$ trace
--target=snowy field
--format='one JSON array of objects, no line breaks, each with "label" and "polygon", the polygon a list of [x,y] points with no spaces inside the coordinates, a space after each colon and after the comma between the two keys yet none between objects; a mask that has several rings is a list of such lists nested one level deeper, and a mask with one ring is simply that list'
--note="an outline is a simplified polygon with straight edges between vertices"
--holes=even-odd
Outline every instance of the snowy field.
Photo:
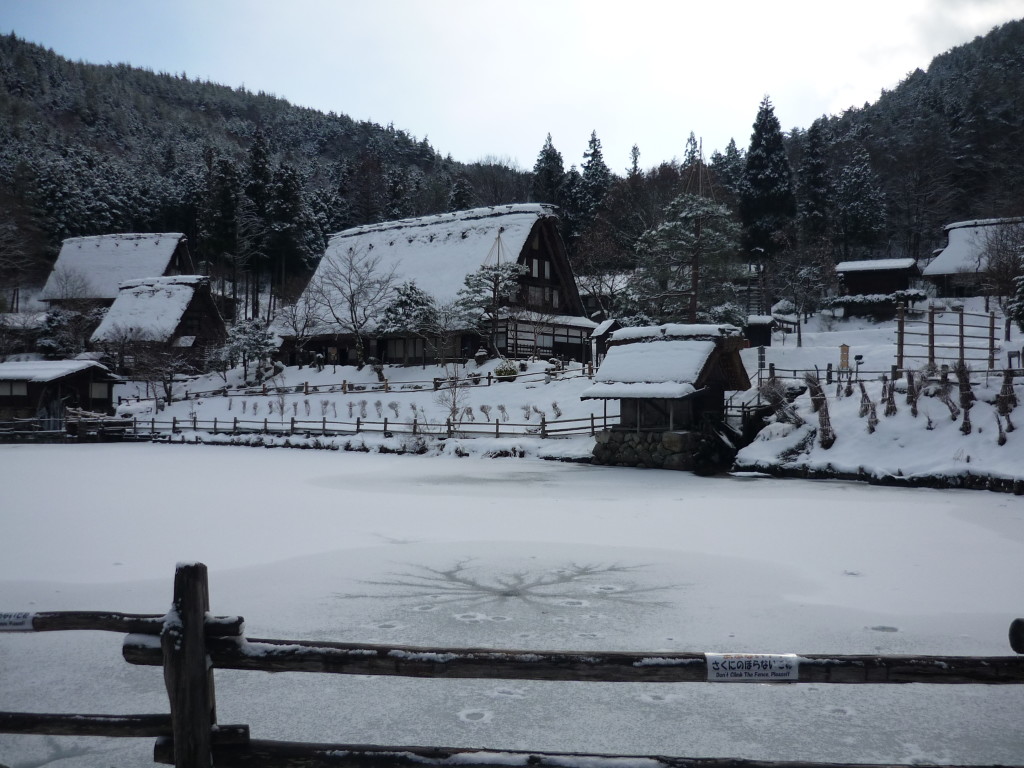
[{"label": "snowy field", "polygon": [[[0,446],[0,610],[101,609],[160,614],[169,606],[175,562],[195,559],[209,565],[213,613],[244,615],[249,636],[389,643],[541,649],[1008,655],[1007,627],[1024,612],[1024,499],[1005,494],[880,488],[863,485],[684,474],[512,459],[447,458],[199,446],[101,444],[81,446]],[[342,742],[887,763],[1023,764],[1024,687],[1016,686],[881,686],[550,683],[216,672],[218,720],[251,725],[254,738]],[[115,633],[0,634],[0,710],[50,712],[166,712],[160,670],[125,664]],[[11,768],[151,765],[152,741],[0,735],[0,763]]]}]

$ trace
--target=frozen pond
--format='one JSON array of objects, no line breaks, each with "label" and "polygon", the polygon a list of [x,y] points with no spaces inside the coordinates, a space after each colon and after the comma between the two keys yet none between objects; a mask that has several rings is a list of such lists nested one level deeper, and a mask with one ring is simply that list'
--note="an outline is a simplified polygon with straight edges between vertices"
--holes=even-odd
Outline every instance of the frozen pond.
[{"label": "frozen pond", "polygon": [[[212,612],[244,615],[249,636],[468,647],[596,650],[1009,655],[1006,627],[1024,611],[1024,499],[994,494],[691,475],[509,459],[452,459],[196,446],[0,446],[0,541],[0,610],[104,609],[157,614],[168,607],[175,562],[196,559],[210,566]],[[251,724],[254,738],[340,742],[859,762],[1023,763],[1020,686],[884,686],[542,683],[515,681],[428,680],[218,671],[216,677],[219,722]],[[0,711],[166,712],[159,669],[131,667],[121,660],[119,635],[82,632],[0,636]],[[149,765],[153,741],[0,736],[0,765]]]}]

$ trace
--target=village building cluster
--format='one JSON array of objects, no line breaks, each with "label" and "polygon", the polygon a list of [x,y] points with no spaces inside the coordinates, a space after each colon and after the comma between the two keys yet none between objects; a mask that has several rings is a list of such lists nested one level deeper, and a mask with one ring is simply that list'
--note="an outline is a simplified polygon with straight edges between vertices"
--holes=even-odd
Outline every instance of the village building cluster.
[{"label": "village building cluster", "polygon": [[[334,234],[301,296],[267,324],[281,364],[351,365],[376,364],[413,365],[487,357],[571,360],[595,366],[597,373],[582,399],[617,401],[620,424],[598,437],[595,462],[692,469],[701,450],[699,424],[721,423],[728,394],[751,386],[738,352],[744,347],[771,345],[772,327],[786,319],[769,313],[751,314],[744,329],[724,323],[623,327],[617,318],[588,315],[588,297],[581,294],[559,232],[557,209],[541,203],[481,208],[357,227]],[[228,296],[197,270],[183,233],[135,233],[67,239],[38,298],[47,311],[1,315],[0,421],[32,418],[55,420],[67,407],[102,413],[113,409],[113,383],[157,363],[195,372],[209,366],[230,335],[224,319],[237,313]],[[924,264],[909,258],[846,261],[835,265],[840,300],[850,313],[879,311],[895,297],[911,301],[923,295],[954,296],[983,292],[987,279],[982,249],[993,231],[1022,224],[1024,218],[957,222],[946,227],[947,245]],[[84,330],[88,349],[69,360],[36,344],[49,318],[60,312],[85,313],[95,321]],[[376,290],[407,301],[385,319],[368,297]],[[714,444],[726,447],[742,438],[722,433]]]}]

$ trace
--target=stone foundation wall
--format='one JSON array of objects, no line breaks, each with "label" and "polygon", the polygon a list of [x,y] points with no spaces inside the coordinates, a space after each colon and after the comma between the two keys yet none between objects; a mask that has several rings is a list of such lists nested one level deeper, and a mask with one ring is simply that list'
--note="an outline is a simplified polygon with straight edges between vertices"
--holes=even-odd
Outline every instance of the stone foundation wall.
[{"label": "stone foundation wall", "polygon": [[694,470],[694,456],[700,441],[700,434],[696,432],[640,432],[625,430],[605,430],[597,435],[592,462],[596,464],[657,468],[688,471]]}]

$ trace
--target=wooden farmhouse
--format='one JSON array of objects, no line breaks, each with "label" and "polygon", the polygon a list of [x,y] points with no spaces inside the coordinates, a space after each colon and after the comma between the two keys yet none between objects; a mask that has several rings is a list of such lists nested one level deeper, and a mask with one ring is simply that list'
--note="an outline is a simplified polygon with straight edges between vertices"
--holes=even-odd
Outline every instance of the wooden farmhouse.
[{"label": "wooden farmhouse", "polygon": [[985,247],[989,239],[999,237],[999,231],[1012,227],[1024,227],[1024,217],[955,222],[943,228],[948,242],[922,270],[923,278],[935,286],[940,297],[958,297],[982,295],[985,291],[984,285],[986,280]]},{"label": "wooden farmhouse", "polygon": [[[379,274],[393,273],[395,285],[413,282],[440,306],[455,301],[466,277],[486,264],[515,262],[525,267],[516,297],[502,306],[492,325],[499,354],[514,357],[539,356],[590,361],[590,334],[597,324],[584,317],[584,308],[558,231],[555,208],[540,204],[519,204],[481,208],[359,227],[334,234],[300,304],[344,303],[327,286],[329,275],[338,273],[352,254],[372,256]],[[461,328],[440,354],[429,337],[383,333],[374,327],[366,343],[367,353],[385,363],[404,364],[432,362],[438,357],[471,358],[484,341],[480,329]],[[355,340],[329,321],[329,313],[320,312],[323,322],[316,336],[306,345],[307,356],[320,352],[329,363],[355,363]],[[278,329],[285,341],[281,350],[288,359],[289,335],[287,329]]]},{"label": "wooden farmhouse", "polygon": [[606,356],[596,374],[594,384],[581,394],[581,399],[617,400],[621,420],[618,426],[599,435],[594,451],[594,463],[690,470],[695,468],[702,441],[707,435],[706,427],[724,422],[726,391],[749,389],[750,383],[739,353],[748,344],[738,328],[728,325],[667,325],[653,327],[625,328],[615,332]]},{"label": "wooden farmhouse", "polygon": [[72,407],[95,412],[113,413],[113,385],[119,379],[104,366],[94,361],[77,360],[0,362],[0,421],[10,421],[16,419],[40,419],[47,423],[46,428],[56,429],[61,427],[65,408]]},{"label": "wooden farmhouse", "polygon": [[126,359],[144,349],[179,350],[185,357],[200,360],[207,348],[223,343],[226,337],[225,326],[211,294],[209,279],[202,276],[187,275],[182,276],[147,278],[122,282],[116,299],[91,337],[91,343],[105,351],[110,359],[116,359],[119,370],[125,367]]},{"label": "wooden farmhouse", "polygon": [[180,233],[140,234],[114,234],[66,239],[63,243],[61,250],[39,298],[51,307],[79,307],[83,304],[110,306],[118,295],[120,283],[128,280],[195,273],[194,267],[188,250],[186,237]]},{"label": "wooden farmhouse", "polygon": [[912,287],[912,281],[921,275],[914,258],[894,258],[869,260],[845,261],[836,265],[835,270],[842,284],[844,294],[857,295],[891,294],[897,291],[906,291]]}]

